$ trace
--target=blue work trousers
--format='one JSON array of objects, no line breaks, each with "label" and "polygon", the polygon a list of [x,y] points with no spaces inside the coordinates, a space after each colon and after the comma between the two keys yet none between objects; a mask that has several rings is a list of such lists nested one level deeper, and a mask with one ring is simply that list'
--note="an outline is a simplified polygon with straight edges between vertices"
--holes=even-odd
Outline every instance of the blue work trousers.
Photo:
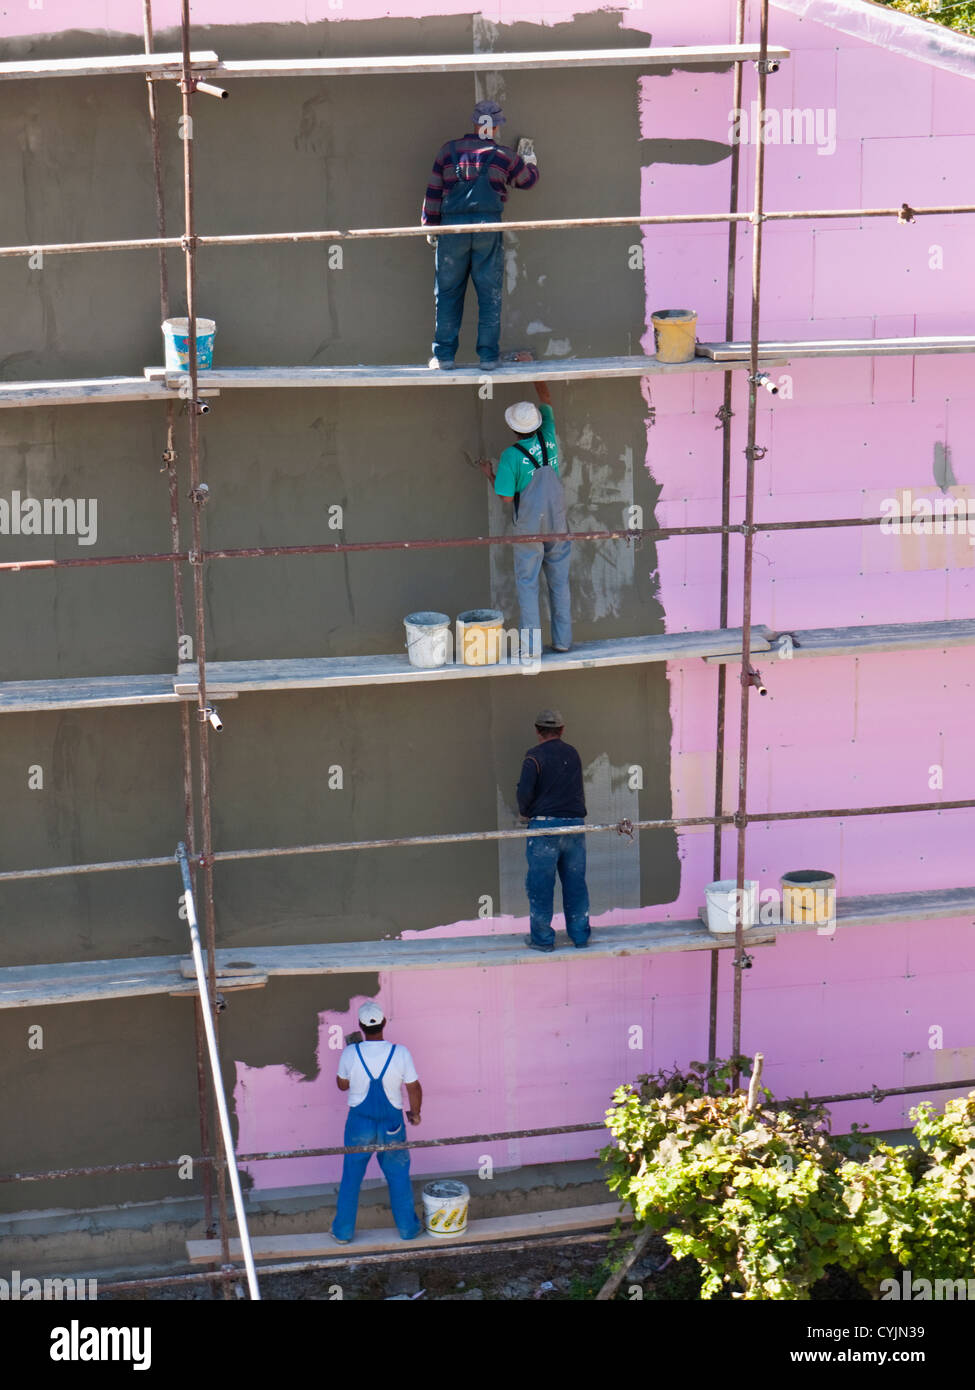
[{"label": "blue work trousers", "polygon": [[502,233],[473,233],[437,237],[435,281],[436,326],[433,353],[440,361],[453,362],[457,351],[468,279],[473,280],[478,302],[477,354],[482,362],[498,360],[500,351],[500,333],[503,280]]},{"label": "blue work trousers", "polygon": [[[415,1210],[410,1178],[410,1150],[404,1149],[391,1152],[379,1152],[376,1157],[388,1185],[394,1223],[403,1239],[412,1239],[420,1232],[421,1225]],[[342,1176],[338,1194],[336,1215],[331,1228],[333,1236],[340,1240],[351,1240],[355,1230],[360,1188],[372,1154],[344,1155]],[[405,1138],[405,1120],[400,1110],[398,1127],[389,1132],[385,1123],[357,1113],[358,1107],[350,1107],[344,1133],[344,1146],[355,1146],[403,1142]]]},{"label": "blue work trousers", "polygon": [[[586,880],[586,847],[584,835],[548,835],[529,838],[526,843],[527,871],[526,885],[530,914],[530,931],[532,942],[541,950],[554,950],[555,934],[551,925],[554,906],[554,891],[556,875],[561,879],[563,904],[567,933],[575,946],[584,946],[590,939],[589,898]],[[530,820],[528,829],[537,830],[559,826],[578,826],[584,823],[583,818],[536,817]]]}]

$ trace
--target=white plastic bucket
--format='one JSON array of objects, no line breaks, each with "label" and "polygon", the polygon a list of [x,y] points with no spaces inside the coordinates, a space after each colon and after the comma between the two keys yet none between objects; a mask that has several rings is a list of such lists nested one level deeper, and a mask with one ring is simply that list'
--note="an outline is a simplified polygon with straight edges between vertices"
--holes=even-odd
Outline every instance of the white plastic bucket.
[{"label": "white plastic bucket", "polygon": [[440,612],[422,611],[408,615],[404,620],[406,632],[406,643],[410,664],[415,667],[428,668],[442,667],[447,663],[450,627],[450,617]]},{"label": "white plastic bucket", "polygon": [[[708,885],[705,890],[707,909],[707,923],[709,931],[715,934],[735,933],[736,920],[739,915],[737,895],[737,880],[719,880]],[[744,888],[743,909],[740,913],[743,925],[747,928],[755,925],[757,920],[757,909],[758,881],[745,879]]]},{"label": "white plastic bucket", "polygon": [[[165,368],[167,372],[188,372],[189,318],[169,318],[162,323],[165,352]],[[196,317],[197,345],[197,365],[200,370],[212,368],[213,345],[216,328],[215,320]]]},{"label": "white plastic bucket", "polygon": [[469,1191],[465,1184],[455,1180],[441,1179],[427,1184],[422,1191],[426,1231],[433,1237],[449,1238],[463,1233],[467,1226]]}]

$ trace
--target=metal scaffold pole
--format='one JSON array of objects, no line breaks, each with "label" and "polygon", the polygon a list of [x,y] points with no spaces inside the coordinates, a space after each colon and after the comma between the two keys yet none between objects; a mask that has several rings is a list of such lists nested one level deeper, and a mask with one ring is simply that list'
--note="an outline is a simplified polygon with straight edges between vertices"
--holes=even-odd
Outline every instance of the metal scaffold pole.
[{"label": "metal scaffold pole", "polygon": [[[209,1012],[215,1031],[217,991],[215,965],[216,935],[211,828],[211,778],[206,680],[206,636],[202,509],[207,493],[201,486],[199,459],[198,368],[197,329],[192,96],[195,87],[191,64],[189,0],[181,0],[182,76],[179,84],[182,98],[181,134],[183,147],[184,200],[184,233],[183,240],[188,326],[188,367],[190,390],[187,413],[190,496],[192,503],[192,551],[190,558],[193,573],[195,653],[198,673],[197,720],[200,803],[200,839],[206,948],[208,1009],[203,1015],[204,1026]],[[218,1161],[216,1169],[218,1217],[222,1264],[229,1264],[229,1247],[225,1161]],[[216,1129],[216,1149],[218,1160],[226,1160],[225,1143],[220,1126]],[[226,1299],[232,1297],[229,1283],[221,1284]],[[214,1077],[214,1095],[219,1104],[218,1077]]]},{"label": "metal scaffold pole", "polygon": [[760,21],[760,57],[758,63],[758,102],[756,118],[759,135],[755,148],[755,170],[751,293],[750,357],[743,538],[744,544],[742,590],[742,649],[740,671],[740,702],[738,800],[736,818],[737,844],[736,885],[738,909],[735,915],[735,945],[733,959],[733,992],[731,1054],[735,1067],[734,1083],[738,1084],[737,1059],[741,1051],[742,976],[746,963],[743,941],[745,865],[747,826],[747,784],[750,693],[755,678],[750,664],[754,543],[755,461],[766,452],[757,446],[758,362],[765,160],[764,117],[766,106],[769,0],[761,0]]},{"label": "metal scaffold pole", "polygon": [[[166,402],[166,447],[163,458],[167,478],[173,560],[172,569],[177,652],[181,650],[184,634],[184,611],[181,560],[182,549],[179,510],[179,485],[174,433],[175,403]],[[195,808],[194,804],[190,704],[185,701],[180,704],[180,741],[183,787],[185,841],[192,856],[195,843]],[[153,74],[146,74],[157,231],[161,240],[166,234],[165,198],[156,87]],[[204,1060],[204,1028],[201,1006],[198,1000],[194,1003],[195,1062],[201,1149],[209,1161],[212,1153],[211,1129]],[[169,279],[166,249],[159,248],[160,318],[167,321],[170,313]],[[213,1231],[213,1177],[212,1162],[203,1164],[202,1177],[205,1222],[208,1231]],[[147,55],[153,52],[152,0],[143,0],[144,47]]]},{"label": "metal scaffold pole", "polygon": [[[721,568],[719,602],[719,629],[728,627],[729,599],[730,520],[733,373],[727,370],[724,374],[722,405],[718,413],[722,431],[721,536]],[[720,664],[717,673],[715,768],[713,804],[716,818],[723,814],[723,796],[727,691],[727,666]],[[734,338],[737,246],[737,220],[730,220],[728,226],[725,335],[728,342]],[[709,972],[708,1057],[711,1061],[716,1057],[718,1022],[719,954],[715,951],[710,955]],[[729,214],[738,215],[741,145],[737,139],[732,142],[730,160]],[[716,823],[713,838],[712,872],[715,882],[722,877],[722,826]],[[743,64],[738,61],[734,66],[732,108],[736,113],[742,108]],[[736,44],[743,43],[747,0],[738,0],[736,20]]]}]

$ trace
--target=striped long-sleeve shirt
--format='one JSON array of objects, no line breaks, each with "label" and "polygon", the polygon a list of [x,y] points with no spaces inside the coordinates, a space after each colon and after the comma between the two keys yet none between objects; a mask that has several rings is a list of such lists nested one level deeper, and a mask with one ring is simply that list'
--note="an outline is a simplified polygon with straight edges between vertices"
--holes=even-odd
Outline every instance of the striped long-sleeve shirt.
[{"label": "striped long-sleeve shirt", "polygon": [[[485,158],[492,153],[496,155],[489,172],[489,179],[500,195],[503,204],[506,200],[509,186],[524,189],[531,188],[539,178],[537,165],[528,164],[512,149],[470,133],[441,147],[434,163],[423,204],[421,219],[423,225],[440,226],[442,201],[446,191],[460,180],[473,181],[477,176]],[[455,166],[451,149],[452,142],[456,150],[459,162]]]}]

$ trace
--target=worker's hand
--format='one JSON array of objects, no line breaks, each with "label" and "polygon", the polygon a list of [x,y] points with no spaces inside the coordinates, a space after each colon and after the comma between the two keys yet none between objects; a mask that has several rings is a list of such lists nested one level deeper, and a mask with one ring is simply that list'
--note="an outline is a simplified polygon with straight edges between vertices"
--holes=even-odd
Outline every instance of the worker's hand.
[{"label": "worker's hand", "polygon": [[421,1121],[421,1117],[419,1112],[415,1112],[411,1110],[406,1110],[406,1117],[411,1125],[419,1125]]},{"label": "worker's hand", "polygon": [[438,238],[435,236],[428,234],[426,237],[426,241],[429,246],[436,249]]},{"label": "worker's hand", "polygon": [[493,461],[487,458],[479,458],[476,461],[478,467],[491,484],[495,481],[495,471]]}]

